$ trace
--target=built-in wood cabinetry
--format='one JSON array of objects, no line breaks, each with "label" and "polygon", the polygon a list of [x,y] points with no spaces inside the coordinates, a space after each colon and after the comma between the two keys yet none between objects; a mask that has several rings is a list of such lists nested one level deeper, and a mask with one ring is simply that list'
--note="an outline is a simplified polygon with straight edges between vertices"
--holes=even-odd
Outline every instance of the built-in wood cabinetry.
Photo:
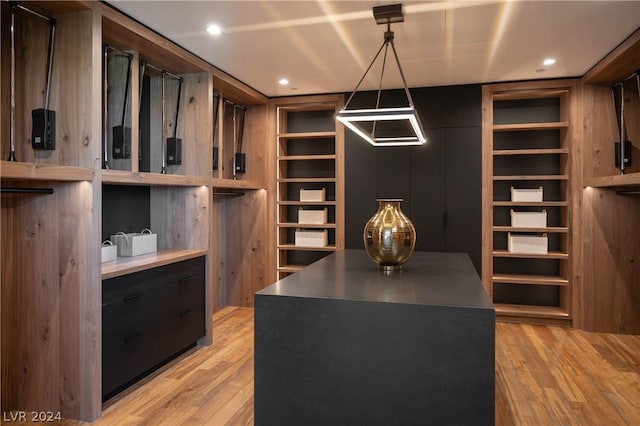
[{"label": "built-in wood cabinetry", "polygon": [[[104,3],[79,1],[57,2],[20,2],[37,13],[57,19],[49,109],[56,111],[56,150],[46,151],[31,148],[31,110],[43,107],[49,23],[20,9],[16,11],[15,134],[15,161],[9,161],[11,125],[9,111],[11,87],[10,3],[2,2],[0,93],[3,107],[0,131],[0,176],[2,180],[1,224],[2,252],[1,268],[2,296],[2,411],[17,410],[60,411],[63,417],[92,421],[102,414],[102,281],[204,256],[206,287],[202,306],[208,319],[215,308],[227,304],[252,305],[252,293],[268,284],[266,269],[267,248],[268,156],[264,149],[267,133],[267,98]],[[158,253],[100,264],[100,245],[110,232],[103,225],[107,216],[111,225],[132,211],[126,198],[144,193],[142,220],[158,235]],[[233,148],[221,143],[217,164],[214,168],[213,149],[215,137],[228,140],[232,125],[223,117],[214,128],[214,99],[227,99],[246,108],[244,140],[246,172],[231,175],[224,160],[233,157]],[[110,79],[105,87],[103,71],[104,43],[132,57],[129,84]],[[129,158],[114,158],[112,126],[124,123],[130,130]],[[161,164],[167,138],[175,136],[183,141],[180,164]],[[174,77],[183,78],[178,123],[175,114],[178,97]],[[162,115],[162,70],[170,74],[164,96],[167,108]],[[209,344],[215,336],[207,320],[206,334],[198,343]],[[120,79],[113,63],[107,73]],[[123,99],[126,90],[128,101],[123,115]]]},{"label": "built-in wood cabinetry", "polygon": [[[573,314],[573,294],[576,278],[575,239],[579,233],[579,222],[576,218],[578,188],[573,160],[576,156],[579,110],[577,81],[572,80],[487,85],[483,88],[483,280],[488,293],[492,296],[498,317],[505,319],[564,324],[571,325]],[[512,215],[533,213],[545,218],[542,225],[519,225],[512,222]],[[540,201],[514,200],[511,192],[523,189],[529,190],[539,188],[543,194]],[[542,251],[528,245],[509,248],[509,240],[524,237],[545,243]]]},{"label": "built-in wood cabinetry", "polygon": [[627,167],[623,175],[615,165],[614,156],[614,142],[620,140],[618,122],[612,95],[612,86],[626,79],[640,69],[640,30],[638,30],[591,69],[582,79],[583,107],[583,166],[582,215],[584,225],[582,247],[584,259],[582,275],[581,310],[576,319],[578,327],[591,331],[640,334],[640,133],[639,121],[640,97],[637,92],[627,92],[625,107],[629,111],[635,111],[635,120],[627,124],[627,139],[631,141],[632,164]]},{"label": "built-in wood cabinetry", "polygon": [[[338,125],[334,117],[343,104],[343,95],[329,95],[276,99],[270,102],[275,128],[275,192],[276,221],[275,226],[276,278],[280,279],[337,250],[344,247],[344,136],[342,126]],[[300,238],[301,233],[315,237],[325,237],[325,244],[313,242],[309,244]],[[301,198],[301,191],[308,191],[320,195],[316,198]]]}]

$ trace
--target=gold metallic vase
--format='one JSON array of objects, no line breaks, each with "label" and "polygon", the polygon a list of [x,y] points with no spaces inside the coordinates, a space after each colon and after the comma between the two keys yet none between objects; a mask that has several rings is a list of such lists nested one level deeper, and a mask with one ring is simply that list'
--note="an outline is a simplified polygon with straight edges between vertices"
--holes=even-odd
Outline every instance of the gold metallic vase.
[{"label": "gold metallic vase", "polygon": [[376,199],[379,205],[377,211],[369,220],[364,228],[363,239],[366,252],[378,265],[380,270],[389,271],[399,270],[412,254],[415,248],[416,234],[414,226],[401,210],[400,205],[403,199]]}]

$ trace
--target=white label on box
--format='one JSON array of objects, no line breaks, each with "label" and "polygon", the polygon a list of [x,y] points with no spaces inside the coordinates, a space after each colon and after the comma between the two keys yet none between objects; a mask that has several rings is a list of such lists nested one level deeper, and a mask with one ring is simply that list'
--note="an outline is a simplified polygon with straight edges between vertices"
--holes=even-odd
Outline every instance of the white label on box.
[{"label": "white label on box", "polygon": [[300,189],[300,202],[324,202],[326,199],[326,192],[325,188],[323,188],[318,190],[314,190]]},{"label": "white label on box", "polygon": [[327,244],[327,230],[295,230],[295,246],[306,247],[325,247]]},{"label": "white label on box", "polygon": [[523,188],[517,188],[511,187],[511,202],[543,202],[543,187],[541,186],[538,188],[529,189]]},{"label": "white label on box", "polygon": [[543,228],[547,227],[547,214],[546,210],[539,212],[522,212],[511,210],[511,227],[532,228]]},{"label": "white label on box", "polygon": [[525,235],[508,233],[508,251],[512,253],[535,254],[548,254],[548,239],[546,235]]},{"label": "white label on box", "polygon": [[328,219],[328,213],[326,208],[321,210],[299,209],[298,216],[298,224],[326,224]]}]

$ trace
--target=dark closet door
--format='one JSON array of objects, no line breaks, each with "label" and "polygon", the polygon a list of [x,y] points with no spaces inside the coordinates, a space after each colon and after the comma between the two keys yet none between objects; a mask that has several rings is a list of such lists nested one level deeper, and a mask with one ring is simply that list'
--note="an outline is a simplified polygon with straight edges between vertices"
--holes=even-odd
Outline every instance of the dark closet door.
[{"label": "dark closet door", "polygon": [[446,140],[446,198],[445,202],[446,216],[446,252],[463,252],[468,253],[479,274],[481,270],[481,199],[482,194],[481,175],[481,127],[470,127],[448,128]]},{"label": "dark closet door", "polygon": [[416,251],[446,251],[445,210],[446,188],[445,184],[446,164],[445,160],[446,146],[446,129],[426,129],[428,141],[426,145],[413,148],[413,154],[411,160],[411,166],[410,179],[405,179],[405,185],[409,185],[411,190],[407,205],[403,209],[416,228]]}]

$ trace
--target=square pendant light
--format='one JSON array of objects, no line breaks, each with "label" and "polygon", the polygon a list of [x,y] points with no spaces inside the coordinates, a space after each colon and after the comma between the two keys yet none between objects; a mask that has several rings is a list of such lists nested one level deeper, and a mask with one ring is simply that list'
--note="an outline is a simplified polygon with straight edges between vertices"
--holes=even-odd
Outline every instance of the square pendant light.
[{"label": "square pendant light", "polygon": [[[390,29],[391,22],[403,22],[402,4],[383,6],[377,6],[373,8],[374,18],[378,24],[387,24],[387,30],[384,34],[384,40],[382,45],[347,101],[344,108],[336,115],[336,119],[342,123],[373,146],[394,146],[421,145],[427,141],[409,91],[394,45],[394,34]],[[408,105],[403,107],[385,108],[379,108],[382,84],[382,80],[389,45],[391,46],[403,83]],[[384,56],[377,99],[375,108],[357,109],[347,109],[350,103],[364,79],[384,48]]]}]

